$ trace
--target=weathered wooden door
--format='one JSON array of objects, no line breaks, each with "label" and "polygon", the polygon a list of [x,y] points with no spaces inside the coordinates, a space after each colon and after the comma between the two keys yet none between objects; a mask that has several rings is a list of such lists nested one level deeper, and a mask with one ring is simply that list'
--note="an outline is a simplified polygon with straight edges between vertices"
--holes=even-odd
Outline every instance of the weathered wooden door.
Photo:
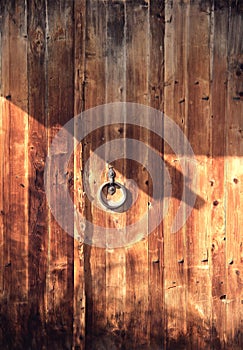
[{"label": "weathered wooden door", "polygon": [[[243,81],[243,7],[241,1],[228,1],[92,0],[13,0],[0,3],[1,92],[0,121],[0,349],[237,349],[243,349],[242,324],[242,276],[243,246],[242,231],[243,169],[242,165]],[[97,194],[102,184],[107,181],[108,164],[114,165],[116,180],[127,188],[127,207],[112,212],[99,206]],[[59,130],[64,130],[66,135],[56,152],[48,178],[44,183],[48,155]],[[116,238],[105,247],[103,238],[112,229],[126,238],[118,244]],[[143,225],[129,237],[130,227],[142,218]],[[195,156],[194,164],[181,161],[183,157],[191,159],[187,139]],[[65,203],[71,197],[75,211],[70,216]],[[101,227],[101,240],[94,240],[96,225]],[[192,213],[181,228],[178,220],[187,216],[188,207]],[[72,147],[73,152],[67,165],[63,161]],[[60,214],[64,227],[56,220],[55,211]],[[168,203],[168,211],[161,222],[160,217]],[[171,229],[175,222],[179,228],[173,235]],[[183,215],[178,219],[177,214],[182,203]],[[86,112],[88,119],[84,126],[81,121]],[[176,128],[180,129],[185,142],[181,140]],[[87,111],[96,106],[99,113]],[[158,177],[162,183],[161,188],[156,187]],[[150,114],[148,107],[160,111]],[[68,189],[68,194],[63,192],[64,184]],[[72,233],[65,230],[65,222]]]}]

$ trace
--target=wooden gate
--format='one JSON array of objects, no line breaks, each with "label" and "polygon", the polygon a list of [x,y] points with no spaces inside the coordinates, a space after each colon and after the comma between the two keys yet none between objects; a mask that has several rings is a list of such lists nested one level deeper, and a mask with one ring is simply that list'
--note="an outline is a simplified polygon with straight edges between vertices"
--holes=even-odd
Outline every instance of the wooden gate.
[{"label": "wooden gate", "polygon": [[[242,267],[243,255],[242,216],[243,194],[243,141],[243,1],[207,0],[181,1],[165,0],[54,0],[1,1],[0,36],[1,57],[0,64],[1,84],[0,129],[0,340],[1,349],[194,349],[243,349],[242,325],[243,320]],[[190,142],[197,161],[198,184],[195,188],[187,188],[187,195],[195,193],[196,201],[189,219],[177,233],[171,235],[171,227],[180,203],[188,198],[182,198],[183,191],[188,185],[178,157],[167,142],[143,125],[121,123],[100,127],[85,137],[75,150],[63,177],[54,163],[51,178],[54,199],[62,188],[63,181],[67,181],[71,195],[78,211],[90,222],[108,228],[124,228],[133,223],[145,213],[149,232],[151,198],[154,196],[152,179],[144,164],[126,158],[127,148],[121,148],[121,157],[113,161],[117,181],[126,184],[131,180],[137,185],[137,200],[129,210],[122,213],[107,212],[96,207],[85,193],[84,173],[89,184],[107,182],[107,166],[102,169],[86,165],[88,160],[100,145],[106,147],[111,140],[129,138],[140,141],[163,158],[171,180],[172,193],[167,214],[163,220],[148,236],[129,246],[105,249],[84,243],[66,233],[55,220],[46,200],[44,173],[47,153],[52,141],[60,129],[75,116],[90,108],[112,102],[133,102],[152,107],[162,112],[178,125]],[[68,145],[64,144],[56,159],[62,159]],[[64,205],[59,209],[67,216]],[[90,121],[95,129],[95,119]],[[74,128],[76,137],[80,131]],[[108,149],[105,162],[110,156]]]}]

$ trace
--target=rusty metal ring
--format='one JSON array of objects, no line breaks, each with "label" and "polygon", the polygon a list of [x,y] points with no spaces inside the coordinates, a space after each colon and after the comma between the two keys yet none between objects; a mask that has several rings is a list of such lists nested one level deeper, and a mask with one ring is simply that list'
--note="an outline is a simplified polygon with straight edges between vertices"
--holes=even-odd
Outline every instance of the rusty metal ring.
[{"label": "rusty metal ring", "polygon": [[106,200],[104,195],[103,192],[104,188],[110,186],[111,186],[111,184],[110,182],[106,182],[100,186],[98,193],[98,199],[102,206],[108,209],[112,210],[120,208],[125,202],[127,198],[127,192],[125,187],[121,184],[117,182],[114,182],[112,185],[116,187],[122,191],[122,197],[119,201],[115,202],[111,200]]}]

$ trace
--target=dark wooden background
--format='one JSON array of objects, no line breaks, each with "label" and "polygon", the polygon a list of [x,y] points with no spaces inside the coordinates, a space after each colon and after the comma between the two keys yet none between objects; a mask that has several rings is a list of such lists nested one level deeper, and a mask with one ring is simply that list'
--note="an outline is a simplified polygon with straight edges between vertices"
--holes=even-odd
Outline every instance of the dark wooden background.
[{"label": "dark wooden background", "polygon": [[[0,349],[153,349],[230,349],[239,350],[243,348],[243,233],[243,186],[243,2],[220,0],[203,1],[143,0],[52,0],[2,0],[0,18],[0,74],[1,78],[0,135]],[[173,192],[168,213],[161,225],[146,239],[130,247],[108,250],[88,246],[74,240],[59,227],[47,206],[43,181],[45,160],[51,140],[62,126],[75,115],[86,109],[113,101],[128,101],[148,105],[163,111],[179,125],[189,139],[198,160],[199,183],[196,189],[198,199],[189,220],[179,232],[171,236],[170,227],[181,200],[183,177],[179,163],[169,147],[146,130],[135,126],[102,128],[92,133],[76,151],[69,172],[70,189],[77,207],[89,220],[119,227],[135,220],[146,208],[151,193],[148,173],[141,166],[125,159],[116,160],[115,165],[120,180],[131,178],[140,185],[139,203],[128,214],[104,214],[91,205],[84,194],[80,172],[89,156],[101,144],[118,137],[132,137],[156,148],[166,160],[172,181]],[[106,176],[89,169],[97,176]]]}]

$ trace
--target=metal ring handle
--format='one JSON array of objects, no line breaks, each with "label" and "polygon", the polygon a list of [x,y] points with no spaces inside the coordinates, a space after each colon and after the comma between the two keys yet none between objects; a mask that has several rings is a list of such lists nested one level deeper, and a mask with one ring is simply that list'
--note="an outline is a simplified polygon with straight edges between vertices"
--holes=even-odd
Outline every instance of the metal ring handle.
[{"label": "metal ring handle", "polygon": [[127,192],[125,187],[121,184],[117,182],[114,182],[113,185],[119,188],[122,192],[122,197],[119,201],[115,202],[110,200],[109,201],[105,199],[105,197],[103,193],[103,189],[108,186],[112,186],[110,182],[106,182],[100,186],[98,193],[98,198],[101,204],[108,209],[115,210],[113,209],[117,209],[122,206],[125,202],[127,198]]}]

